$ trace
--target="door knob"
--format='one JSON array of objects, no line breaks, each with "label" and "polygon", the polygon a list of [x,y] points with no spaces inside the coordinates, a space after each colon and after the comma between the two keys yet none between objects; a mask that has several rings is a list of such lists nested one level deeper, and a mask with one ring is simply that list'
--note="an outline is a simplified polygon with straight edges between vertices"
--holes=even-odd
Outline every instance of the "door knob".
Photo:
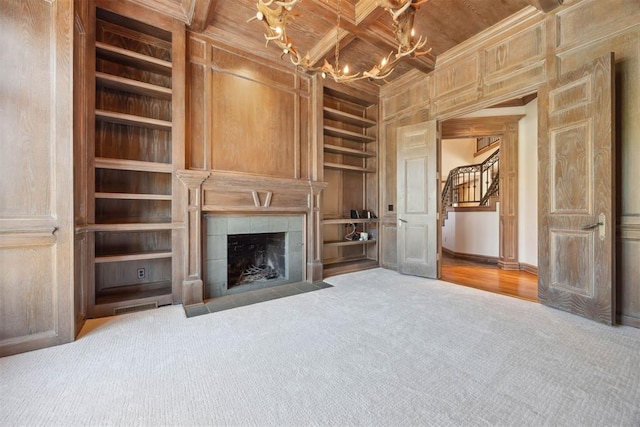
[{"label": "door knob", "polygon": [[600,222],[596,223],[587,225],[581,227],[582,230],[589,230],[597,227],[601,225],[604,225],[604,223]]},{"label": "door knob", "polygon": [[604,227],[606,223],[606,219],[604,214],[602,213],[601,213],[598,218],[598,222],[596,223],[586,225],[581,227],[582,230],[590,230],[599,227],[599,236],[600,240],[604,240],[606,231],[606,227]]}]

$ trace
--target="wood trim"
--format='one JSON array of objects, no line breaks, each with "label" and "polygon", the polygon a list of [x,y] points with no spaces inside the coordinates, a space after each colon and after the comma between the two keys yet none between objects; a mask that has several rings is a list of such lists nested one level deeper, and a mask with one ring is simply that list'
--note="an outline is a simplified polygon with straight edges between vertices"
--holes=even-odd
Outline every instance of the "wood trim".
[{"label": "wood trim", "polygon": [[523,271],[536,275],[538,275],[538,268],[539,267],[524,263],[520,263],[520,270]]},{"label": "wood trim", "polygon": [[617,318],[618,323],[622,325],[629,326],[637,328],[640,328],[640,319],[632,317],[625,315],[618,315]]},{"label": "wood trim", "polygon": [[498,265],[501,269],[506,270],[520,270],[520,266],[518,262],[498,261]]},{"label": "wood trim", "polygon": [[442,247],[442,252],[454,258],[476,262],[486,264],[497,265],[499,260],[497,257],[490,256],[484,255],[472,254],[457,252],[451,250],[444,247]]}]

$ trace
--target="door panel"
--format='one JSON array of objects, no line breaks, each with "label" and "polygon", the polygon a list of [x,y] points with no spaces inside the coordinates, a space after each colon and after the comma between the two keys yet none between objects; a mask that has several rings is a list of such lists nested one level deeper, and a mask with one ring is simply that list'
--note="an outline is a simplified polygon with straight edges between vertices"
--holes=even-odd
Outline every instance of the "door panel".
[{"label": "door panel", "polygon": [[439,199],[438,195],[439,159],[437,139],[437,122],[433,121],[426,123],[398,128],[397,179],[398,209],[398,232],[397,237],[398,259],[398,269],[399,273],[435,278],[440,277],[440,268],[438,260],[438,248],[440,232],[439,221]]},{"label": "door panel", "polygon": [[544,304],[609,324],[615,323],[614,288],[614,192],[613,165],[614,160],[613,101],[613,54],[609,54],[563,76],[553,85],[543,88],[540,93],[539,110],[539,195],[539,300]]}]

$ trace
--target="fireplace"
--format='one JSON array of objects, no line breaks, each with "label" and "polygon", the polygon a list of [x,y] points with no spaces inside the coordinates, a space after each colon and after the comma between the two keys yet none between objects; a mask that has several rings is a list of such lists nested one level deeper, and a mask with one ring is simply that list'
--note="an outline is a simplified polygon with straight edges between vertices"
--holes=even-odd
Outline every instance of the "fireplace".
[{"label": "fireplace", "polygon": [[231,288],[258,282],[277,280],[286,277],[286,264],[285,260],[286,254],[285,240],[286,234],[280,231],[279,233],[236,234],[227,236],[227,288]]},{"label": "fireplace", "polygon": [[205,260],[205,298],[212,298],[296,282],[303,281],[304,261],[304,215],[236,215],[206,214],[204,223],[206,231]]}]

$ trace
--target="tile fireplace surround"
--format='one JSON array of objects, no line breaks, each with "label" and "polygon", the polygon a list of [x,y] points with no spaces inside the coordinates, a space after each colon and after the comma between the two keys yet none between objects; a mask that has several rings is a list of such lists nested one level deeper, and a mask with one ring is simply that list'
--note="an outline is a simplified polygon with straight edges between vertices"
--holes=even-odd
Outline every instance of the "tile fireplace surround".
[{"label": "tile fireplace surround", "polygon": [[320,206],[321,191],[327,186],[326,182],[303,179],[295,179],[207,170],[180,170],[176,174],[187,190],[185,199],[180,205],[177,216],[185,221],[184,255],[175,258],[183,267],[181,292],[183,305],[188,306],[202,304],[205,299],[220,294],[224,295],[223,286],[227,282],[225,261],[224,268],[221,255],[223,248],[216,243],[208,242],[208,237],[213,236],[212,241],[221,241],[231,229],[260,233],[268,226],[274,228],[273,232],[285,232],[289,251],[289,270],[287,282],[302,281],[312,283],[321,281],[323,269],[321,257],[322,250]]},{"label": "tile fireplace surround", "polygon": [[[206,214],[205,219],[206,240],[205,253],[205,272],[204,295],[206,299],[272,286],[303,281],[304,249],[304,217],[300,215],[251,215],[247,216]],[[286,277],[271,281],[258,281],[254,283],[227,289],[228,262],[227,249],[227,239],[228,235],[251,234],[259,233],[285,233],[285,264]]]}]

